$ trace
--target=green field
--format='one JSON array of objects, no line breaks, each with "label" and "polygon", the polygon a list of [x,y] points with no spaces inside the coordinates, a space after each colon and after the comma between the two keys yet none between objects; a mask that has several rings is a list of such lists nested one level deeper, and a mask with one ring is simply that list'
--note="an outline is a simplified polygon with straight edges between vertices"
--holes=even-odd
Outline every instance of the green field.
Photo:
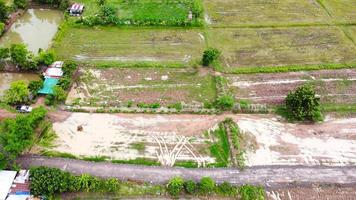
[{"label": "green field", "polygon": [[[107,4],[115,7],[118,13],[118,17],[122,19],[145,20],[149,19],[152,20],[175,20],[182,21],[187,20],[188,16],[190,10],[194,9],[194,7],[200,4],[193,4],[200,1],[192,0],[186,0],[174,1],[170,0],[166,1],[160,0],[137,0],[133,1],[119,0],[107,0]],[[84,13],[84,17],[85,16],[93,15],[99,12],[100,8],[96,1],[90,0],[78,0],[77,2],[83,3],[87,7]]]},{"label": "green field", "polygon": [[296,65],[314,65],[330,63],[337,63],[341,64],[346,63],[356,63],[356,48],[350,38],[346,37],[343,31],[336,27],[321,26],[319,27],[306,27],[284,28],[262,28],[252,29],[248,28],[242,29],[227,28],[223,29],[212,29],[211,35],[209,35],[210,41],[210,45],[222,50],[223,54],[224,66],[226,66],[228,71],[232,71],[236,68],[241,67],[281,66]]},{"label": "green field", "polygon": [[213,26],[224,26],[228,27],[241,26],[260,26],[283,25],[307,24],[325,23],[328,18],[325,11],[320,7],[316,1],[306,0],[284,0],[280,1],[250,0],[205,0],[206,11],[212,22]]},{"label": "green field", "polygon": [[195,29],[172,28],[166,29],[134,28],[102,27],[91,28],[67,26],[58,36],[54,45],[54,49],[60,58],[71,58],[85,62],[97,63],[134,63],[141,62],[164,63],[171,63],[182,65],[186,65],[200,58],[205,46],[205,39],[202,31]]}]

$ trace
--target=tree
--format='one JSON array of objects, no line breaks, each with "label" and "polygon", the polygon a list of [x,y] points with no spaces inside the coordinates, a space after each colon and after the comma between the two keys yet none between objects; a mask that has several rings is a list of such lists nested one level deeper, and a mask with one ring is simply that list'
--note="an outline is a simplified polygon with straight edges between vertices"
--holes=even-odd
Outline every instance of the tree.
[{"label": "tree", "polygon": [[27,0],[14,0],[13,5],[14,3],[15,7],[23,9],[26,8],[28,4],[27,5]]},{"label": "tree", "polygon": [[221,109],[224,110],[232,109],[234,107],[235,101],[233,96],[229,95],[224,95],[220,97],[219,97],[216,102],[216,106]]},{"label": "tree", "polygon": [[28,87],[24,81],[14,81],[16,82],[12,82],[9,89],[5,91],[4,95],[4,99],[6,103],[14,105],[14,104],[18,104],[27,102],[28,101],[29,93]]},{"label": "tree", "polygon": [[41,51],[39,54],[38,59],[38,63],[40,64],[47,65],[51,65],[55,60],[55,55],[53,51]]},{"label": "tree", "polygon": [[183,191],[184,187],[184,180],[180,177],[173,177],[169,182],[167,185],[167,190],[170,195],[175,197],[179,196],[179,194]]},{"label": "tree", "polygon": [[34,95],[36,95],[38,92],[43,86],[43,80],[38,80],[40,81],[31,81],[28,86],[29,91]]},{"label": "tree", "polygon": [[212,48],[208,48],[210,49],[205,50],[203,54],[202,62],[204,66],[208,66],[220,57],[221,53],[218,49]]},{"label": "tree", "polygon": [[0,1],[0,22],[5,22],[8,18],[8,12],[9,10],[4,1]]},{"label": "tree", "polygon": [[316,96],[316,93],[313,86],[309,84],[306,84],[299,87],[294,91],[291,91],[287,96],[285,100],[285,104],[286,106],[287,112],[291,114],[291,118],[297,120],[303,121],[306,120],[315,121],[319,121],[323,119],[320,108],[320,98]]},{"label": "tree", "polygon": [[33,109],[31,113],[27,115],[17,115],[15,119],[11,118],[5,120],[0,123],[0,167],[2,168],[11,162],[34,142],[34,136],[35,130],[39,123],[43,120],[45,116],[47,111],[44,107],[40,107]]},{"label": "tree", "polygon": [[24,66],[25,68],[28,63],[28,58],[29,52],[24,44],[12,44],[10,48],[10,56],[13,62],[17,65],[18,65],[23,68]]},{"label": "tree", "polygon": [[62,68],[64,75],[64,76],[69,77],[70,77],[74,74],[73,73],[77,68],[77,64],[75,62],[71,61],[65,61],[65,62]]}]

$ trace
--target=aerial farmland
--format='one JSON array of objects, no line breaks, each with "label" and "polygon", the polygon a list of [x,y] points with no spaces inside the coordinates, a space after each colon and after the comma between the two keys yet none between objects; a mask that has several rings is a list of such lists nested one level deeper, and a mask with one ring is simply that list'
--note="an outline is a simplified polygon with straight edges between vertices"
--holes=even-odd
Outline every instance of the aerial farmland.
[{"label": "aerial farmland", "polygon": [[356,0],[350,0],[140,0],[31,0],[0,1],[0,177],[9,171],[20,177],[24,172],[17,169],[29,170],[24,189],[16,193],[16,185],[21,178],[16,178],[5,195],[6,200],[21,193],[27,197],[45,197],[51,199],[178,199],[269,199],[273,200],[310,199],[353,199],[356,193],[356,63]]}]

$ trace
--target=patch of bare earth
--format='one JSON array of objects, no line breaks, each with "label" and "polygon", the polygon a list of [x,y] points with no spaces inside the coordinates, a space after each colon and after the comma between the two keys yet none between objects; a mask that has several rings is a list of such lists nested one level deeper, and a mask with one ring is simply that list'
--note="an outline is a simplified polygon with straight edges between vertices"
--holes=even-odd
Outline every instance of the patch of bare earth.
[{"label": "patch of bare earth", "polygon": [[334,166],[351,165],[356,164],[356,118],[328,119],[324,123],[310,124],[290,124],[268,115],[242,115],[234,118],[237,122],[240,128],[244,133],[253,135],[256,139],[257,147],[253,150],[246,151],[247,157],[247,165],[251,166],[260,165],[330,165]]},{"label": "patch of bare earth", "polygon": [[352,69],[347,69],[345,70],[334,70],[332,71],[328,70],[304,72],[277,73],[269,74],[238,75],[227,75],[230,86],[234,89],[236,98],[239,99],[246,99],[252,102],[257,103],[277,104],[282,103],[286,95],[300,85],[310,82],[314,85],[318,94],[321,95],[321,99],[322,103],[339,103],[348,104],[356,102],[356,70]]},{"label": "patch of bare earth", "polygon": [[[69,116],[65,115],[60,117],[52,114],[52,118],[57,119],[53,127],[58,136],[57,145],[53,150],[83,156],[105,156],[111,159],[125,159],[146,158],[158,160],[168,165],[177,160],[193,160],[205,163],[214,162],[209,153],[207,144],[211,139],[204,136],[204,132],[215,127],[221,121],[227,117],[234,118],[243,133],[244,140],[242,146],[246,146],[246,162],[247,166],[270,165],[324,165],[339,166],[356,164],[356,118],[327,118],[325,122],[314,124],[291,124],[273,115],[158,115],[132,114],[102,114],[74,113]],[[143,144],[144,148],[140,150],[133,148],[133,144]],[[80,125],[82,130],[77,129]]]},{"label": "patch of bare earth", "polygon": [[70,92],[66,103],[71,104],[79,99],[81,105],[96,105],[125,106],[131,101],[134,105],[138,103],[159,103],[162,105],[167,105],[179,102],[191,103],[205,101],[211,102],[215,95],[205,95],[214,92],[211,88],[212,78],[207,71],[202,70],[197,73],[191,70],[183,69],[117,69],[117,68],[99,70],[97,69],[81,69],[81,74],[80,79],[72,88]]},{"label": "patch of bare earth", "polygon": [[328,186],[322,186],[317,185],[310,187],[295,187],[287,189],[282,189],[270,191],[267,191],[267,199],[270,200],[321,200],[325,199],[330,200],[351,200],[355,199],[356,195],[356,187],[350,187]]},{"label": "patch of bare earth", "polygon": [[[110,159],[129,160],[127,159],[146,158],[159,160],[162,164],[170,166],[177,160],[193,160],[203,165],[215,161],[208,155],[202,154],[201,150],[207,148],[206,139],[203,135],[204,131],[214,126],[221,117],[208,116],[180,115],[157,115],[101,114],[74,113],[62,121],[58,121],[53,124],[53,128],[59,137],[56,141],[57,145],[53,150],[61,152],[70,153],[79,156],[104,156]],[[144,147],[140,150],[133,147],[134,144],[142,144]],[[59,120],[63,118],[55,115],[53,117]]]}]

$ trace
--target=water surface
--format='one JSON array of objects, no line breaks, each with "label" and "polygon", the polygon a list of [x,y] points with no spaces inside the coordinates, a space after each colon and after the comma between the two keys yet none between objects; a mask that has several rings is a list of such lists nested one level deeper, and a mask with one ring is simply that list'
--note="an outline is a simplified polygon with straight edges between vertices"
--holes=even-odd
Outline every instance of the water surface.
[{"label": "water surface", "polygon": [[0,96],[4,94],[2,93],[11,86],[10,85],[13,81],[22,80],[26,82],[27,83],[33,80],[38,80],[40,79],[38,75],[37,74],[27,73],[10,73],[0,72]]},{"label": "water surface", "polygon": [[27,45],[29,50],[35,54],[36,54],[40,48],[45,50],[49,48],[52,40],[58,29],[58,26],[61,21],[63,17],[63,13],[57,10],[43,9],[29,9],[26,13],[13,24],[10,30],[3,35],[0,40],[0,45],[7,47],[14,43],[23,43]]}]

